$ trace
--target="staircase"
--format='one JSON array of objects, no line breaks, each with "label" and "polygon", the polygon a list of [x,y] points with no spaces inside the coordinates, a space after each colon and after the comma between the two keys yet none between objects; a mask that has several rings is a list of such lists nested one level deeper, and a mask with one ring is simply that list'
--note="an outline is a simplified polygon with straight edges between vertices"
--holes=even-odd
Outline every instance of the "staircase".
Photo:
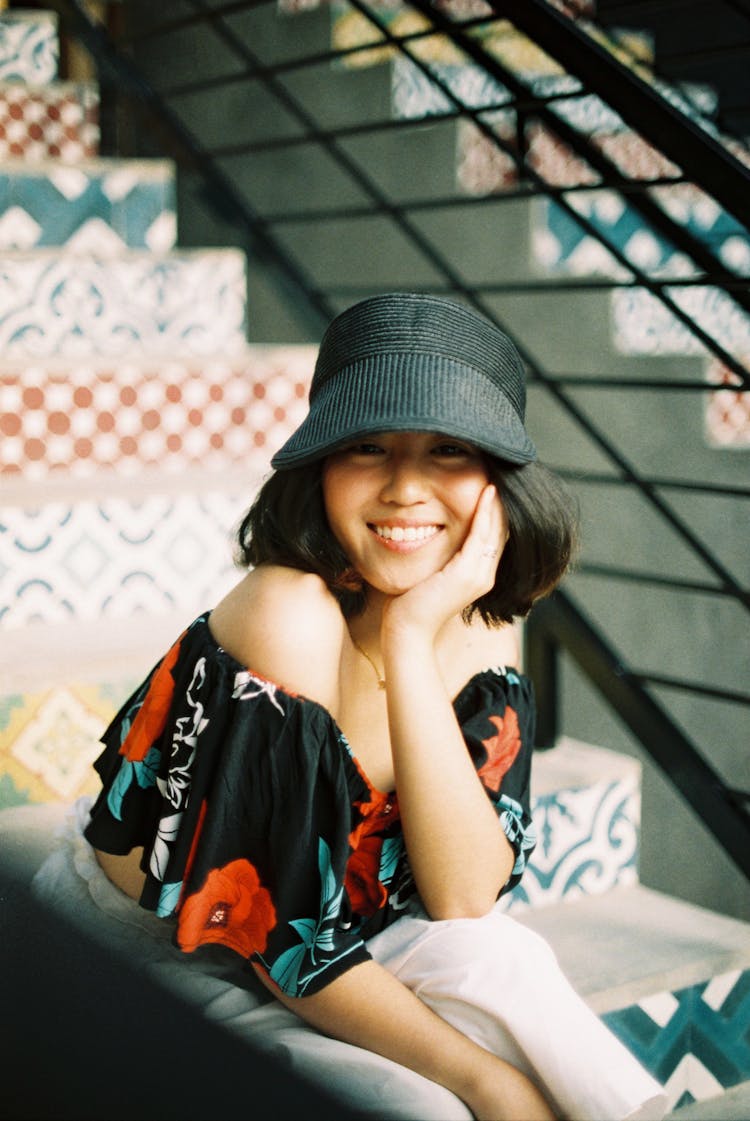
[{"label": "staircase", "polygon": [[[278,315],[260,264],[237,249],[193,245],[212,222],[197,212],[190,171],[161,158],[103,158],[98,155],[98,87],[90,81],[58,81],[59,36],[54,14],[13,10],[0,14],[0,193],[0,520],[0,803],[5,821],[22,828],[41,803],[63,803],[97,789],[91,770],[102,727],[179,629],[235,582],[230,536],[279,445],[302,418],[315,348],[308,333]],[[565,736],[536,759],[533,794],[538,846],[523,882],[505,906],[549,940],[578,990],[668,1090],[677,1120],[736,1119],[750,1115],[750,924],[641,884],[642,763],[631,754]],[[370,112],[385,111],[409,127],[415,166],[440,154],[431,188],[492,200],[519,187],[518,164],[467,122],[439,121],[447,102],[414,66],[373,42],[371,29],[355,11],[286,2],[262,27],[278,58],[293,57],[302,39],[320,54],[333,47],[353,50],[347,67],[329,61],[337,118],[355,117],[363,91]],[[732,387],[733,371],[705,357],[650,304],[621,289],[589,295],[582,317],[600,333],[585,357],[558,304],[538,351],[556,353],[560,367],[594,377],[606,352],[613,371],[674,377],[688,369]],[[506,273],[545,278],[617,278],[622,267],[552,199],[504,201]],[[355,284],[392,284],[394,257],[402,270],[392,287],[429,287],[437,277],[374,219],[368,233],[367,276],[357,235],[331,242],[325,223],[310,216],[280,227],[291,257],[317,259],[316,284],[329,289],[332,311],[353,301]],[[644,232],[636,212],[601,191],[575,194],[579,211],[621,251],[680,275],[685,265],[671,245]],[[687,421],[692,439],[705,428],[708,447],[736,452],[750,446],[750,394],[718,389]],[[703,238],[746,275],[750,250],[747,231],[694,191],[669,196]],[[539,388],[532,385],[530,412],[539,425],[544,458],[573,470],[601,466],[598,454],[551,413]],[[448,89],[475,105],[497,105],[498,89],[441,40],[424,40],[421,57],[431,57]],[[441,247],[462,246],[477,281],[492,279],[495,248],[486,235],[486,207],[467,210]],[[497,49],[545,90],[562,87],[566,78],[529,41],[506,30]],[[582,174],[571,153],[540,128],[530,140],[535,166],[559,186]],[[266,207],[300,194],[299,182],[259,156],[248,180]],[[228,119],[252,139],[277,122],[273,114],[238,114],[230,93],[205,127],[224,139]],[[659,158],[600,111],[592,129],[624,161]],[[328,184],[310,163],[302,202],[311,215],[327,203]],[[731,354],[750,354],[746,320],[731,316],[720,325]],[[502,314],[517,333],[539,312],[511,293]],[[369,168],[382,185],[395,173],[386,143]],[[159,63],[160,44],[144,43],[135,54],[147,72]],[[516,124],[499,109],[491,125],[513,142]],[[172,64],[185,82],[195,68],[188,47]],[[439,226],[442,214],[424,210],[418,228],[427,237]],[[388,25],[402,33],[409,13],[387,4]],[[640,560],[650,564],[665,546],[657,533]],[[362,185],[345,200],[353,209],[370,205]],[[689,560],[670,552],[670,563],[692,577]],[[313,83],[299,80],[307,104],[314,104]],[[271,309],[257,316],[248,289]],[[648,51],[648,40],[630,31],[629,43]],[[201,60],[220,69],[204,41]],[[177,249],[176,199],[179,189],[181,239]],[[648,423],[648,405],[630,423]],[[348,81],[361,91],[346,101]],[[632,517],[625,504],[613,516]]]}]

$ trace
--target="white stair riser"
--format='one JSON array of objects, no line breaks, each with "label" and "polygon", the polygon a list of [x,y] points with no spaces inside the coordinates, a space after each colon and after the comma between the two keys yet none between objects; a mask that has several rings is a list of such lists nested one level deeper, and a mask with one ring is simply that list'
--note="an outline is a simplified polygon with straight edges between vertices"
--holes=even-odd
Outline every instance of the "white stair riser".
[{"label": "white stair riser", "polygon": [[0,256],[0,349],[6,359],[81,358],[93,356],[121,357],[230,355],[240,352],[245,344],[245,262],[240,251],[227,250],[185,252],[158,257],[134,251],[113,259],[78,258],[48,251]]}]

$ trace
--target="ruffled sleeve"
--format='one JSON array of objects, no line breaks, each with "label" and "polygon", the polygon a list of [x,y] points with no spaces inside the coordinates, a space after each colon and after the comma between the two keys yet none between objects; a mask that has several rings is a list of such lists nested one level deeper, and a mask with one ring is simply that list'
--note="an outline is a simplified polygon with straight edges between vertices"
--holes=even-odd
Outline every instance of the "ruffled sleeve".
[{"label": "ruffled sleeve", "polygon": [[165,917],[176,917],[176,943],[187,953],[211,942],[226,945],[266,972],[284,993],[293,996],[314,993],[351,966],[370,957],[351,914],[344,886],[354,799],[369,796],[342,746],[339,730],[326,711],[243,669],[215,646],[202,618],[180,640],[116,717],[105,736],[106,747],[96,765],[105,786],[95,804],[86,836],[95,847],[120,854],[143,844],[146,882],[140,903]]},{"label": "ruffled sleeve", "polygon": [[511,891],[519,882],[536,842],[536,835],[530,811],[530,778],[535,729],[535,707],[532,683],[529,678],[510,669],[502,669],[483,671],[470,681],[455,702],[456,714],[470,753],[486,791],[496,809],[500,822],[516,856],[511,875],[500,894]]}]

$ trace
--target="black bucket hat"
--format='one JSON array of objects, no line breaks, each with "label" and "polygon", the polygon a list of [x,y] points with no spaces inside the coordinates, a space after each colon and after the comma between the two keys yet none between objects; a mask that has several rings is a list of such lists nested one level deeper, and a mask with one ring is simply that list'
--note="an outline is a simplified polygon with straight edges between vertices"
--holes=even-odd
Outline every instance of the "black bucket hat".
[{"label": "black bucket hat", "polygon": [[393,293],[367,298],[344,311],[331,322],[322,339],[310,390],[308,416],[270,461],[276,470],[306,465],[358,437],[385,431],[433,431],[462,439],[503,460],[521,464],[536,459],[536,449],[524,429],[525,379],[522,362],[512,341],[486,318],[465,305],[443,297],[410,293]]}]

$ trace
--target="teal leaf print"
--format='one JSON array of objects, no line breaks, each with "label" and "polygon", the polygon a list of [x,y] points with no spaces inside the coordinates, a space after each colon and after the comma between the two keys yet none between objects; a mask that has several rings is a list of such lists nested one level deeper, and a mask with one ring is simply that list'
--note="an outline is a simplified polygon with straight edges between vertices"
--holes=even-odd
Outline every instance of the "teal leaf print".
[{"label": "teal leaf print", "polygon": [[[336,922],[340,913],[343,885],[339,886],[332,868],[330,849],[323,839],[319,837],[318,854],[318,863],[321,885],[321,900],[320,913],[317,920],[307,917],[290,920],[289,924],[301,938],[301,943],[287,950],[278,957],[269,971],[270,976],[284,992],[294,995],[301,995],[311,980],[335,961],[351,952],[357,944],[350,944],[342,951],[333,956],[336,949]],[[303,967],[307,962],[307,969],[303,973]]]},{"label": "teal leaf print", "polygon": [[397,866],[403,850],[402,838],[398,837],[386,838],[382,846],[378,878],[382,884],[386,885],[392,881],[396,872]]},{"label": "teal leaf print", "polygon": [[157,917],[166,918],[172,915],[176,908],[182,886],[182,881],[177,882],[165,883],[161,890],[156,911]]},{"label": "teal leaf print", "polygon": [[120,769],[111,786],[107,796],[107,805],[112,814],[118,821],[122,821],[122,804],[124,797],[132,782],[133,776],[133,766],[127,760],[123,760]]}]

